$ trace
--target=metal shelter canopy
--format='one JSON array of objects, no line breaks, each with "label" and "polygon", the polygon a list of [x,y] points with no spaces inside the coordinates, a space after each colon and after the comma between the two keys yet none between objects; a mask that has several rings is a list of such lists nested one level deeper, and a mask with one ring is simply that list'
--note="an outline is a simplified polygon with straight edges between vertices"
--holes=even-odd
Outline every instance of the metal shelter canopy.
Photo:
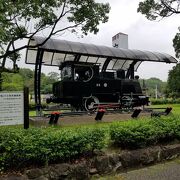
[{"label": "metal shelter canopy", "polygon": [[134,76],[134,71],[136,71],[142,61],[162,62],[167,63],[176,63],[177,61],[175,58],[167,54],[154,52],[136,50],[122,49],[110,47],[93,45],[91,44],[85,44],[77,42],[72,42],[63,40],[55,39],[48,39],[46,42],[46,38],[42,37],[34,37],[34,39],[29,40],[28,45],[29,45],[26,52],[26,58],[25,62],[28,64],[35,64],[34,86],[35,100],[36,105],[37,115],[41,115],[41,93],[40,89],[41,73],[41,69],[42,65],[53,66],[60,66],[62,62],[68,61],[81,62],[89,62],[99,64],[102,71],[111,70],[115,70],[120,69],[127,70],[127,75],[133,78]]},{"label": "metal shelter canopy", "polygon": [[[99,46],[91,44],[85,44],[77,42],[73,42],[64,40],[54,39],[50,39],[41,46],[37,48],[28,48],[26,54],[26,64],[36,64],[36,60],[40,54],[42,59],[41,64],[49,66],[60,66],[61,63],[66,61],[89,62],[100,64],[101,69],[105,63],[106,65],[105,69],[112,70],[122,69],[127,70],[132,62],[136,61],[134,68],[135,72],[142,61],[162,62],[167,63],[176,63],[177,61],[175,58],[167,54],[163,53],[136,50],[122,49],[104,46]],[[41,37],[35,37],[29,41],[29,46],[35,46],[42,43],[47,38]],[[107,64],[107,58],[109,62]]]}]

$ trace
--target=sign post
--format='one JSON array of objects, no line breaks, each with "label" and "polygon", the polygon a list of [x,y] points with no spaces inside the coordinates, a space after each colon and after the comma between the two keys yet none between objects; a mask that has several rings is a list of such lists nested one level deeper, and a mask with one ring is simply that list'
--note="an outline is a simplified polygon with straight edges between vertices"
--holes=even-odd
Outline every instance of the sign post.
[{"label": "sign post", "polygon": [[24,129],[28,129],[29,127],[29,88],[28,87],[24,87]]}]

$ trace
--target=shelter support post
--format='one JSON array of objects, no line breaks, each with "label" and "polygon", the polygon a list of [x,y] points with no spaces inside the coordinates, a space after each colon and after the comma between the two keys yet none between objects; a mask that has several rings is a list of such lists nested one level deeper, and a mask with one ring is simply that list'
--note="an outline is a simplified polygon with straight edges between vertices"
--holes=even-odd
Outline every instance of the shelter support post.
[{"label": "shelter support post", "polygon": [[126,78],[133,79],[134,79],[134,69],[135,71],[134,67],[137,62],[135,59],[130,65],[126,75]]},{"label": "shelter support post", "polygon": [[42,114],[41,98],[40,88],[41,82],[41,68],[42,64],[43,50],[39,49],[38,50],[38,51],[36,59],[35,67],[34,82],[34,90],[35,100],[36,110],[36,114],[37,116],[41,116]]},{"label": "shelter support post", "polygon": [[131,71],[130,72],[131,79],[134,79],[134,64],[131,64],[130,67]]},{"label": "shelter support post", "polygon": [[107,58],[103,65],[102,70],[100,71],[105,72],[107,69],[108,65],[112,59],[113,58]]}]

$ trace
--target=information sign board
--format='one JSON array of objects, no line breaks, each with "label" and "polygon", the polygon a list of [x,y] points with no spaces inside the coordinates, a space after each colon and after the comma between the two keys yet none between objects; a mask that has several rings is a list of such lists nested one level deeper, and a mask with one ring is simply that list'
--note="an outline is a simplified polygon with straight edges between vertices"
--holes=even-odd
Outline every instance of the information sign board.
[{"label": "information sign board", "polygon": [[0,126],[6,125],[10,125],[23,124],[24,122],[24,96],[23,92],[1,92],[0,95]]}]

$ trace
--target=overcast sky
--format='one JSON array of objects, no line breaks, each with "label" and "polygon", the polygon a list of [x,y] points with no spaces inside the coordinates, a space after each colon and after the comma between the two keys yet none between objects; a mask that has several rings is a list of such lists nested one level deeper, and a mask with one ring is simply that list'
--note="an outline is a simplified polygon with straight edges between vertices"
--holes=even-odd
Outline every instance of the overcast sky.
[{"label": "overcast sky", "polygon": [[[174,15],[174,16],[164,19],[158,22],[149,21],[141,14],[137,12],[138,2],[139,4],[140,0],[129,0],[131,1],[123,0],[109,0],[111,1],[105,0],[98,0],[104,2],[110,2],[111,10],[109,16],[109,21],[105,24],[99,25],[99,33],[96,35],[90,34],[83,38],[78,38],[76,35],[66,34],[60,37],[62,39],[81,42],[101,45],[112,46],[112,37],[119,32],[128,34],[129,38],[129,49],[150,50],[150,51],[163,52],[175,56],[172,44],[172,40],[178,30],[179,22],[179,16]],[[171,65],[162,63],[149,63],[145,62],[140,65],[137,73],[140,77],[146,79],[152,77],[156,77],[162,80],[166,81],[168,76],[168,71],[175,65]],[[54,71],[54,67],[48,67],[48,71]],[[47,67],[42,69],[47,72]],[[25,65],[21,63],[21,67]],[[26,66],[27,67],[33,67],[31,66]]]}]

